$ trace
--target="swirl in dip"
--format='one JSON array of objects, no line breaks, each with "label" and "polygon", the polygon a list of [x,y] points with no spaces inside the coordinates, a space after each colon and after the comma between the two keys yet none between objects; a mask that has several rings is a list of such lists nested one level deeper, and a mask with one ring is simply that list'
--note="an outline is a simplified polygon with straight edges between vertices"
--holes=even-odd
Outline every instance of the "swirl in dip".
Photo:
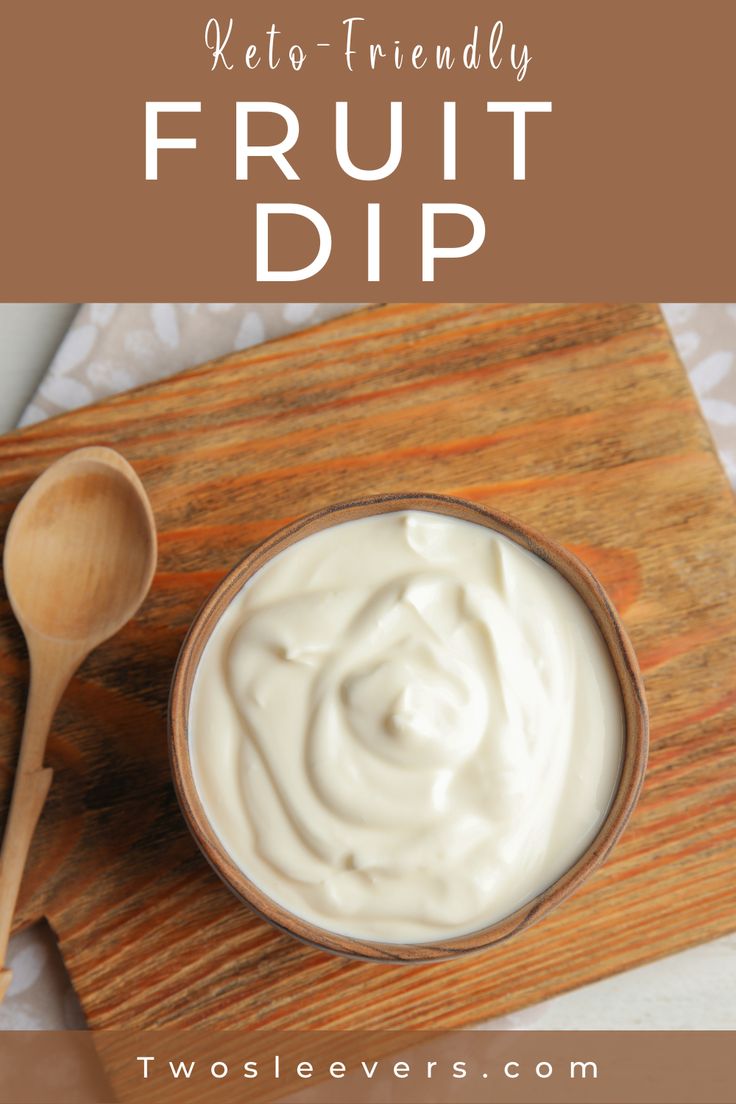
[{"label": "swirl in dip", "polygon": [[572,586],[544,561],[482,525],[428,512],[404,510],[337,524],[300,540],[268,561],[232,600],[207,642],[196,672],[189,714],[190,750],[196,788],[210,823],[236,865],[277,903],[314,924],[349,936],[389,942],[425,942],[465,934],[500,920],[556,881],[586,849],[601,825],[614,794],[622,758],[624,715],[616,673],[594,618]]}]

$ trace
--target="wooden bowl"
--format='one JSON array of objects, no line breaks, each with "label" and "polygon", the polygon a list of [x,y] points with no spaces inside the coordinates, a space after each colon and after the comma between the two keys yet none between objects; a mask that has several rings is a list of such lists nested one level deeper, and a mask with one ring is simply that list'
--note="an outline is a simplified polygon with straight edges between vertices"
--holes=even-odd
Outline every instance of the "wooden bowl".
[{"label": "wooden bowl", "polygon": [[[205,602],[191,626],[178,657],[171,690],[169,710],[169,745],[174,783],[181,809],[192,833],[207,860],[235,894],[276,927],[320,949],[372,961],[426,963],[484,949],[511,937],[549,912],[576,889],[602,863],[623,830],[635,806],[645,773],[648,745],[648,719],[643,687],[633,648],[601,584],[576,557],[556,543],[506,515],[452,497],[419,493],[381,495],[322,509],[284,527],[246,556],[220,583]],[[412,509],[447,515],[479,524],[496,531],[540,557],[561,573],[580,595],[591,612],[608,647],[618,677],[625,716],[624,751],[617,789],[603,824],[587,850],[556,882],[504,919],[469,934],[427,943],[397,944],[353,938],[321,928],[278,905],[234,864],[211,826],[196,790],[189,756],[188,711],[193,681],[202,652],[221,615],[248,579],[274,555],[308,535],[340,523],[372,515]]]}]

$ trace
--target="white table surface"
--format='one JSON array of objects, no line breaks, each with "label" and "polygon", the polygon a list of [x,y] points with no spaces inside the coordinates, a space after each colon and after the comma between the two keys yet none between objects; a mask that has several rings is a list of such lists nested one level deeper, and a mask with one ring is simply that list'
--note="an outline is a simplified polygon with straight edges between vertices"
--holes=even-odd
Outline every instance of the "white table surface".
[{"label": "white table surface", "polygon": [[[736,933],[574,991],[510,1018],[511,1025],[553,1030],[574,1029],[736,1029]],[[0,304],[0,433],[13,427],[44,373],[59,340],[73,316],[77,306],[65,304]],[[63,968],[48,939],[43,945],[22,935],[16,941],[16,953],[33,956],[32,967],[48,975],[48,985],[43,987],[49,1011],[43,1025],[36,1010],[28,1025],[53,1026],[60,1021],[58,974]],[[16,1000],[11,1020],[0,1005],[0,1029],[26,1026]]]}]

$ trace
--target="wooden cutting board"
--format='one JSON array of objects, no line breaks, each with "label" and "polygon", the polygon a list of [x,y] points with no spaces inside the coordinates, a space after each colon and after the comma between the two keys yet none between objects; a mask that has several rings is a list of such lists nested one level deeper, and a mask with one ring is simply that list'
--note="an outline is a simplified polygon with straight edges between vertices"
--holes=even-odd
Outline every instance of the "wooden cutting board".
[{"label": "wooden cutting board", "polygon": [[[736,514],[731,493],[658,310],[649,306],[391,306],[363,312],[6,437],[0,443],[0,524],[5,527],[21,494],[47,464],[73,447],[96,443],[117,447],[134,464],[150,494],[160,530],[160,562],[152,593],[138,619],[91,657],[71,685],[58,714],[47,757],[56,774],[24,886],[18,924],[49,918],[91,1026],[222,1025],[453,1027],[502,1013],[731,930],[736,926],[736,669]],[[235,900],[205,864],[183,825],[169,782],[165,707],[172,668],[187,625],[203,597],[236,560],[284,521],[330,502],[382,491],[447,491],[511,512],[573,548],[602,577],[629,628],[645,675],[652,717],[652,753],[645,792],[630,827],[603,870],[551,917],[505,946],[462,962],[414,968],[381,967],[332,958],[279,935]],[[5,603],[0,614],[0,816],[6,807],[20,727],[27,668],[22,640]]]}]

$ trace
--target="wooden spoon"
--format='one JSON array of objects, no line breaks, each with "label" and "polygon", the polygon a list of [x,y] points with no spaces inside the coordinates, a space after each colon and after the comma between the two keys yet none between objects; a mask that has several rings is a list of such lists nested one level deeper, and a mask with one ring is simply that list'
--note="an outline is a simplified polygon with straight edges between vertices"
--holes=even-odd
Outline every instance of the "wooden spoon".
[{"label": "wooden spoon", "polygon": [[52,770],[43,766],[48,731],[58,703],[73,673],[92,650],[115,633],[137,612],[149,589],[156,565],[156,525],[145,490],[130,464],[111,448],[93,447],[76,450],[50,466],[33,484],[16,509],[7,532],[4,553],[4,577],[11,606],[24,634],[30,658],[30,683],[19,759],[9,813],[0,851],[0,1002],[11,982],[11,970],[3,969],[14,911],[31,840],[51,783]]}]

